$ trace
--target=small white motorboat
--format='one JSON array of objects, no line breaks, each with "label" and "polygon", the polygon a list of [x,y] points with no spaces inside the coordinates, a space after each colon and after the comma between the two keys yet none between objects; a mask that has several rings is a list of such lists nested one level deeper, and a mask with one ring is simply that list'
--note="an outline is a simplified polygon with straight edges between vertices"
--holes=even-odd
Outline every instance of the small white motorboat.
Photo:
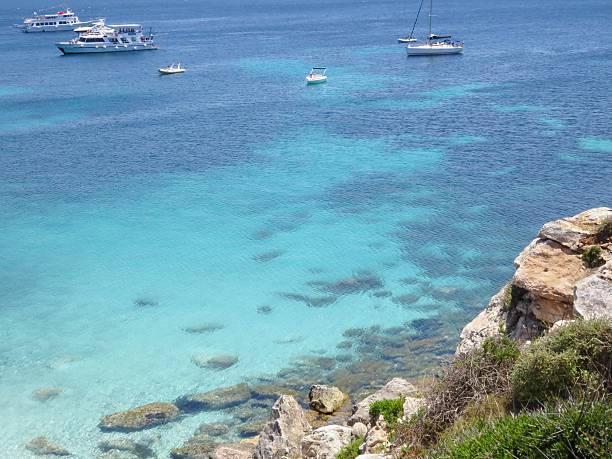
[{"label": "small white motorboat", "polygon": [[416,38],[410,37],[400,37],[399,39],[398,37],[398,42],[401,43],[407,43],[416,42],[417,40]]},{"label": "small white motorboat", "polygon": [[166,75],[171,74],[175,74],[184,73],[186,69],[183,67],[181,67],[180,61],[179,63],[173,63],[170,65],[159,69],[160,74]]},{"label": "small white motorboat", "polygon": [[306,81],[308,85],[311,85],[324,83],[327,81],[326,68],[324,67],[313,67],[309,73],[306,77]]}]

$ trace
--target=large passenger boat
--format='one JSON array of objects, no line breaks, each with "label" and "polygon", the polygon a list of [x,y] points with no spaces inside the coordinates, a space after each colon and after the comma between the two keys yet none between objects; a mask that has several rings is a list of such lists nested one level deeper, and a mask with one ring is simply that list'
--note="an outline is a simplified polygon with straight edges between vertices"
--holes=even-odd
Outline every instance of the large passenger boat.
[{"label": "large passenger boat", "polygon": [[80,21],[78,16],[71,9],[66,9],[65,11],[61,11],[51,14],[43,14],[39,15],[35,12],[33,17],[24,19],[23,23],[16,26],[24,32],[43,32],[66,31],[71,31],[76,28],[93,23],[90,21]]},{"label": "large passenger boat", "polygon": [[79,36],[73,40],[55,43],[59,50],[64,54],[100,53],[117,52],[137,51],[158,49],[158,47],[154,42],[154,34],[143,35],[142,25],[136,24],[109,25],[99,24],[79,34]]}]

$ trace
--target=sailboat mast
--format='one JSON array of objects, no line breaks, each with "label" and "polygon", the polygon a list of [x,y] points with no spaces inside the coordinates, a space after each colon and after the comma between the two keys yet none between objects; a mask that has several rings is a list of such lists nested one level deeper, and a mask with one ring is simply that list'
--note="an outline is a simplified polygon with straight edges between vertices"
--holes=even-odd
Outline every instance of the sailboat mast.
[{"label": "sailboat mast", "polygon": [[413,38],[416,25],[419,18],[420,13],[424,2],[424,0],[421,0],[419,7],[414,23],[409,37],[412,38]]},{"label": "sailboat mast", "polygon": [[430,0],[430,4],[429,21],[429,32],[428,39],[431,39],[432,31],[432,12],[433,0]]}]

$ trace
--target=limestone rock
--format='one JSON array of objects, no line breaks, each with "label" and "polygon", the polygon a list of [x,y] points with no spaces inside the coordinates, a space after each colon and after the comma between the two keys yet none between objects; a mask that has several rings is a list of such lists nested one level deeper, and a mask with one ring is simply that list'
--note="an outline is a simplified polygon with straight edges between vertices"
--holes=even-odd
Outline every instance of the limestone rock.
[{"label": "limestone rock", "polygon": [[578,282],[576,285],[574,293],[574,313],[579,317],[586,319],[592,319],[600,317],[612,318],[612,282],[597,275],[592,275]]},{"label": "limestone rock", "polygon": [[[589,318],[603,316],[612,317],[612,241],[608,235],[601,232],[602,224],[612,221],[612,208],[603,207],[588,210],[577,215],[547,223],[543,226],[538,235],[515,259],[516,272],[508,289],[509,297],[505,299],[501,290],[491,301],[488,307],[463,329],[456,353],[462,354],[479,345],[488,337],[498,334],[498,326],[503,323],[506,335],[521,342],[527,342],[540,335],[556,323],[580,317]],[[585,247],[599,245],[606,264],[602,267],[590,269],[585,264],[581,257]]]},{"label": "limestone rock", "polygon": [[302,459],[335,459],[341,449],[351,441],[352,429],[349,427],[334,425],[329,425],[318,428],[303,438],[301,443]]},{"label": "limestone rock", "polygon": [[521,256],[512,283],[526,292],[531,302],[531,311],[537,319],[549,324],[572,317],[573,290],[578,280],[582,279],[588,273],[579,254],[554,241],[548,240],[536,240],[527,253]]},{"label": "limestone rock", "polygon": [[298,402],[291,396],[282,395],[273,405],[271,418],[262,432],[253,457],[255,459],[299,459],[301,456],[301,442],[304,437],[311,429]]},{"label": "limestone rock", "polygon": [[237,385],[205,392],[186,395],[177,399],[175,403],[181,410],[188,411],[213,410],[220,410],[243,404],[251,398],[251,390],[247,384],[242,383]]},{"label": "limestone rock", "polygon": [[119,437],[115,438],[106,439],[98,444],[98,448],[103,452],[116,451],[122,451],[127,452],[139,458],[144,458],[151,457],[155,454],[147,444],[136,441],[126,437]]},{"label": "limestone rock", "polygon": [[158,403],[148,404],[125,411],[107,415],[102,417],[99,425],[102,430],[135,431],[144,429],[167,423],[177,418],[179,414],[179,410],[174,404],[168,403]]},{"label": "limestone rock", "polygon": [[369,409],[371,403],[381,400],[396,399],[402,397],[406,397],[416,392],[416,388],[407,381],[401,378],[394,378],[382,388],[373,394],[365,398],[354,407],[352,416],[348,419],[348,424],[352,425],[358,422],[368,424],[370,419]]},{"label": "limestone rock", "polygon": [[572,217],[564,218],[544,224],[538,236],[542,239],[548,239],[556,242],[574,251],[581,251],[587,245],[591,243],[592,236],[595,234],[599,226],[606,220],[612,218],[612,209],[604,207],[588,210]]},{"label": "limestone rock", "polygon": [[485,339],[497,335],[500,329],[500,325],[505,324],[506,318],[506,312],[509,307],[509,293],[510,285],[506,285],[494,296],[491,299],[487,307],[474,319],[465,326],[460,335],[460,341],[456,349],[455,355],[467,353],[472,349],[480,346]]},{"label": "limestone rock", "polygon": [[324,385],[313,385],[310,389],[309,395],[310,407],[314,410],[326,414],[331,414],[341,407],[348,397],[338,388],[334,386]]},{"label": "limestone rock", "polygon": [[26,445],[26,449],[36,455],[42,456],[46,455],[53,456],[69,456],[70,454],[67,450],[60,446],[53,443],[47,438],[43,436],[41,436],[33,439]]},{"label": "limestone rock", "polygon": [[360,422],[356,422],[352,427],[352,436],[355,438],[361,437],[365,437],[367,433],[368,428],[365,424]]},{"label": "limestone rock", "polygon": [[420,409],[424,404],[424,399],[422,398],[410,397],[406,397],[403,405],[404,419],[408,419]]},{"label": "limestone rock", "polygon": [[243,442],[238,443],[228,444],[223,444],[216,447],[213,453],[213,459],[251,459],[253,455],[255,449],[255,445],[251,443]]},{"label": "limestone rock", "polygon": [[361,447],[362,451],[366,453],[376,453],[384,450],[389,440],[389,436],[386,423],[382,415],[380,415],[374,426],[369,429],[367,433],[363,444]]},{"label": "limestone rock", "polygon": [[54,387],[49,388],[42,388],[34,391],[32,395],[33,399],[41,402],[45,402],[50,400],[58,396],[63,392],[63,388]]},{"label": "limestone rock", "polygon": [[561,320],[556,322],[555,322],[550,329],[549,332],[552,332],[569,324],[575,321],[573,320]]}]

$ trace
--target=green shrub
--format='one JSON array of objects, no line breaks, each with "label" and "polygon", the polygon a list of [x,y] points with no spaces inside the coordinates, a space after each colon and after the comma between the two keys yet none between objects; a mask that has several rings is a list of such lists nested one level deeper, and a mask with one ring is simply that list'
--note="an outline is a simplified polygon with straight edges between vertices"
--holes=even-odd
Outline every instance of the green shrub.
[{"label": "green shrub", "polygon": [[608,218],[599,225],[596,236],[596,242],[603,243],[607,242],[612,239],[612,218]]},{"label": "green shrub", "polygon": [[605,261],[601,255],[602,252],[600,247],[596,246],[591,246],[585,250],[582,254],[582,259],[586,265],[590,268],[594,268],[604,265]]},{"label": "green shrub", "polygon": [[355,459],[360,453],[359,448],[362,444],[364,440],[364,437],[358,437],[353,440],[347,445],[342,448],[336,457],[336,459]]},{"label": "green shrub", "polygon": [[512,363],[516,361],[520,354],[520,352],[515,341],[512,340],[505,336],[501,336],[494,338],[488,338],[482,343],[483,356],[484,358],[496,363],[503,364],[507,362]]},{"label": "green shrub", "polygon": [[376,401],[371,404],[370,403],[369,414],[376,419],[382,414],[389,428],[394,429],[398,419],[403,416],[403,410],[404,398],[398,398],[396,399],[384,400]]},{"label": "green shrub", "polygon": [[603,458],[608,457],[612,434],[609,423],[612,412],[610,403],[605,401],[579,403],[567,403],[557,408],[546,412],[524,413],[515,417],[509,416],[496,420],[477,419],[459,433],[443,437],[437,446],[424,457],[432,458],[473,459],[484,458],[547,458],[551,459],[572,458]]},{"label": "green shrub", "polygon": [[443,373],[425,397],[425,406],[406,423],[398,425],[396,432],[396,445],[405,445],[413,451],[419,451],[435,442],[439,434],[450,427],[464,412],[468,407],[476,405],[485,406],[480,403],[492,396],[503,406],[495,408],[506,413],[509,403],[511,390],[510,377],[512,369],[520,354],[515,342],[503,336],[486,339],[482,346],[456,358],[444,369]]},{"label": "green shrub", "polygon": [[557,398],[566,398],[578,390],[590,386],[601,384],[609,390],[611,386],[610,373],[612,366],[612,321],[605,319],[596,320],[577,320],[539,339],[523,352],[514,367],[511,378],[514,399],[519,406],[535,406],[545,404]]}]

